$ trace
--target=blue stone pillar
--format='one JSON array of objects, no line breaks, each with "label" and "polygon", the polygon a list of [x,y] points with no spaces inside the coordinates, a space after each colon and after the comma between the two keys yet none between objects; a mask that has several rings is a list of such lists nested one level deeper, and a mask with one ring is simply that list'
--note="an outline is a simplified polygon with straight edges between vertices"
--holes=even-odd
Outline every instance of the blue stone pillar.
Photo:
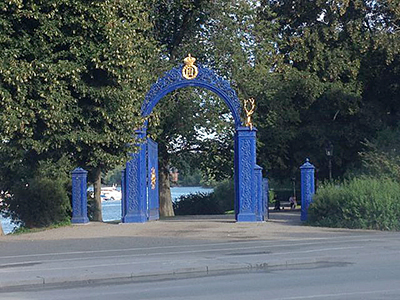
[{"label": "blue stone pillar", "polygon": [[255,185],[256,199],[255,198],[256,204],[256,220],[259,221],[264,221],[264,213],[263,192],[262,172],[262,168],[258,165],[256,165],[254,171],[255,169],[255,182],[254,180]]},{"label": "blue stone pillar", "polygon": [[268,180],[267,178],[263,178],[263,185],[262,189],[263,197],[264,215],[264,220],[268,220],[269,218],[269,185]]},{"label": "blue stone pillar", "polygon": [[309,159],[306,159],[306,162],[300,167],[301,173],[301,221],[306,221],[308,218],[308,208],[312,201],[313,194],[315,193],[315,187],[314,178],[315,168],[309,161]]},{"label": "blue stone pillar", "polygon": [[77,168],[72,171],[72,216],[71,223],[75,224],[84,223],[88,223],[89,221],[87,214],[87,174],[88,172],[81,168]]},{"label": "blue stone pillar", "polygon": [[255,171],[254,171],[256,164],[256,129],[253,127],[252,131],[249,127],[238,127],[235,136],[235,210],[236,220],[239,222],[257,222],[256,211]]},{"label": "blue stone pillar", "polygon": [[[125,178],[125,186],[124,203],[125,201],[124,214],[122,221],[124,223],[143,223],[147,221],[147,202],[146,183],[147,179],[146,164],[146,143],[143,142],[139,145],[139,149],[137,153],[131,154],[132,159],[126,163]],[[146,134],[145,131],[136,131],[138,139],[143,140]]]},{"label": "blue stone pillar", "polygon": [[126,196],[125,198],[126,190],[126,181],[125,175],[126,169],[123,169],[121,172],[121,222],[122,220],[126,214],[126,200],[125,202]]}]

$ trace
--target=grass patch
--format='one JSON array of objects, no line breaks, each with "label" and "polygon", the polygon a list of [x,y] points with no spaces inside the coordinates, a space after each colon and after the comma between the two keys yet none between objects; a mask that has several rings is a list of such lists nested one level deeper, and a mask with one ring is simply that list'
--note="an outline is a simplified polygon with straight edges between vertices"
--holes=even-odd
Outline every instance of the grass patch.
[{"label": "grass patch", "polygon": [[65,221],[45,227],[36,228],[32,228],[20,227],[16,229],[12,232],[10,234],[14,235],[18,235],[22,234],[31,233],[40,232],[61,227],[69,226],[71,225],[71,221]]}]

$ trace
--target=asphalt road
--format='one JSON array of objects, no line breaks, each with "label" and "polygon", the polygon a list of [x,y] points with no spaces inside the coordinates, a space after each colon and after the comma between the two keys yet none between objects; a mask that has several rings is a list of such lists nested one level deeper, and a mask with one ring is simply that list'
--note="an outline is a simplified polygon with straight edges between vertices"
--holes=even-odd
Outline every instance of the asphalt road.
[{"label": "asphalt road", "polygon": [[81,287],[77,286],[67,286],[42,290],[33,290],[22,292],[4,293],[0,294],[0,299],[5,300],[25,299],[36,300],[75,299],[97,300],[122,299],[219,299],[247,299],[289,300],[300,299],[346,299],[350,300],[357,299],[369,300],[376,299],[400,299],[400,265],[399,260],[393,261],[394,256],[391,250],[378,255],[360,255],[348,256],[341,262],[324,262],[275,268],[252,272],[241,272],[233,275],[225,274],[206,276],[194,278],[150,282],[99,284]]},{"label": "asphalt road", "polygon": [[[39,251],[40,245],[31,242],[22,242],[3,245],[2,249],[7,251],[8,255],[0,257],[0,279],[40,274],[59,274],[69,276],[85,271],[91,273],[124,272],[139,272],[144,269],[164,275],[159,277],[114,278],[113,280],[73,281],[39,286],[0,290],[0,300],[31,299],[45,300],[70,299],[256,299],[350,299],[400,299],[400,234],[387,232],[348,231],[342,234],[331,235],[324,232],[314,236],[302,236],[271,240],[233,241],[216,242],[203,240],[152,238],[130,239],[119,237],[100,239],[90,239],[80,244],[80,251],[73,251],[73,240],[59,241],[55,244],[41,245],[46,251]],[[188,272],[169,273],[165,270],[184,270]],[[100,250],[93,250],[93,245],[104,245]],[[22,246],[11,255],[12,247]],[[245,265],[252,266],[247,269],[240,267]]]}]

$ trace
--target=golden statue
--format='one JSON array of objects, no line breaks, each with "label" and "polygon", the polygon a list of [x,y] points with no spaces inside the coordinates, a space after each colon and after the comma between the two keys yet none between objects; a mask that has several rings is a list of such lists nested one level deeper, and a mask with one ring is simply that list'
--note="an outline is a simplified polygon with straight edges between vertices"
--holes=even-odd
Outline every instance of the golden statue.
[{"label": "golden statue", "polygon": [[246,124],[244,124],[252,130],[253,127],[252,120],[251,118],[255,111],[255,99],[253,98],[251,98],[247,100],[244,100],[244,109],[246,113]]},{"label": "golden statue", "polygon": [[188,58],[187,56],[184,60],[185,65],[182,70],[182,74],[184,78],[189,80],[194,79],[197,77],[198,73],[198,68],[194,64],[196,60],[195,58],[190,55],[192,54],[188,54]]}]

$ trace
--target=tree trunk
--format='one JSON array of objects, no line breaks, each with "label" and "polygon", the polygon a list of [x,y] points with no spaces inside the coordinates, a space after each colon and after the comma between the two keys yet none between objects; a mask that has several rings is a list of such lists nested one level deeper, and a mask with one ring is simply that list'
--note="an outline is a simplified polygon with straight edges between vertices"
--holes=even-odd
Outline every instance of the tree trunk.
[{"label": "tree trunk", "polygon": [[161,166],[159,172],[159,188],[160,190],[159,194],[160,208],[160,216],[166,217],[175,216],[172,204],[169,175],[169,170],[166,166]]},{"label": "tree trunk", "polygon": [[97,221],[102,222],[102,213],[101,194],[101,169],[102,168],[98,167],[94,170],[94,210],[93,221]]},{"label": "tree trunk", "polygon": [[4,234],[2,227],[1,221],[0,223],[0,236],[3,236]]}]

